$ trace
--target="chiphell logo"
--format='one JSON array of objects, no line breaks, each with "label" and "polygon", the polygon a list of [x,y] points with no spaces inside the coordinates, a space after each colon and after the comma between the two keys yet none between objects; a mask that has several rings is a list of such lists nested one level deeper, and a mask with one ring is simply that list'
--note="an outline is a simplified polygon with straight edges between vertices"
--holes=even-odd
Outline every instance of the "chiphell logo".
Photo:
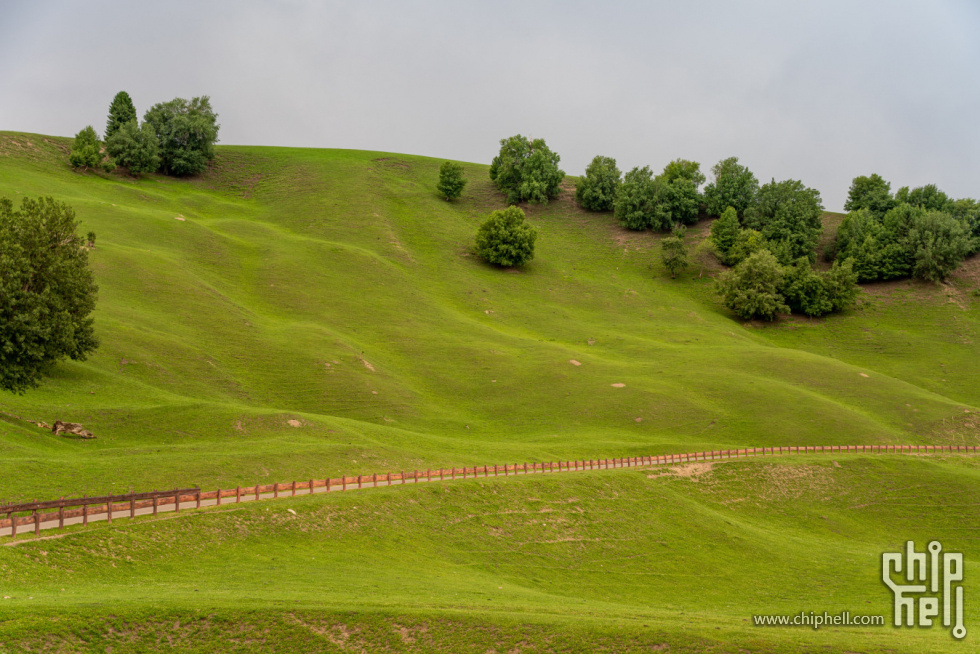
[{"label": "chiphell logo", "polygon": [[[940,613],[940,599],[942,603],[942,624],[946,627],[953,626],[951,633],[954,638],[963,639],[967,632],[963,622],[963,603],[964,599],[963,578],[963,553],[942,552],[943,546],[937,541],[930,542],[927,547],[928,552],[915,552],[914,541],[907,541],[906,552],[884,553],[882,557],[882,579],[894,594],[894,626],[910,626],[931,627]],[[921,583],[896,583],[892,576],[904,572],[904,581]]]}]

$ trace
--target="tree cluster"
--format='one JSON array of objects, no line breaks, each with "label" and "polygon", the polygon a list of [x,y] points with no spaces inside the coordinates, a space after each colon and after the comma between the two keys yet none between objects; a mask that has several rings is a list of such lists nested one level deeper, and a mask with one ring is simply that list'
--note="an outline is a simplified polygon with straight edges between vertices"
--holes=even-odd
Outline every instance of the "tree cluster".
[{"label": "tree cluster", "polygon": [[654,176],[649,167],[635,167],[626,173],[618,189],[613,206],[614,214],[624,227],[631,230],[646,230],[669,231],[680,225],[689,225],[695,223],[700,212],[701,198],[698,188],[705,180],[697,162],[677,159],[666,166],[660,175]]},{"label": "tree cluster", "polygon": [[93,127],[89,126],[77,133],[68,159],[74,168],[89,168],[99,166],[109,171],[117,165],[124,167],[133,175],[161,171],[167,175],[186,176],[203,172],[214,155],[214,145],[218,139],[217,117],[207,96],[196,97],[189,101],[179,98],[155,105],[146,112],[142,123],[138,121],[136,109],[128,93],[121,91],[112,100],[106,125],[104,144],[100,143]]},{"label": "tree cluster", "polygon": [[778,314],[795,312],[814,317],[844,310],[854,303],[857,293],[857,279],[850,260],[843,263],[835,262],[831,270],[825,273],[815,272],[807,258],[803,256],[789,266],[782,265],[771,251],[763,248],[751,254],[736,266],[722,274],[718,280],[718,289],[726,306],[743,319],[774,320]]},{"label": "tree cluster", "polygon": [[849,212],[838,229],[835,247],[836,260],[852,259],[859,282],[912,277],[928,281],[942,281],[952,273],[964,259],[980,250],[980,207],[974,199],[953,200],[932,184],[912,189],[903,186],[893,196],[890,191],[890,184],[878,175],[855,177],[852,182],[845,207]]}]

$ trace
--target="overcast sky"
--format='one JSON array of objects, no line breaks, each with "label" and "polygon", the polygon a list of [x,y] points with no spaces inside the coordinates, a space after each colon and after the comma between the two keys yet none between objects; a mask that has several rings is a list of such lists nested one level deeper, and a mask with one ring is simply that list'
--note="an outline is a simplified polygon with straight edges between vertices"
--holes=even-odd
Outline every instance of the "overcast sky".
[{"label": "overcast sky", "polygon": [[580,174],[596,153],[614,157],[624,171],[638,164],[658,170],[676,157],[699,161],[706,173],[717,160],[735,155],[762,180],[794,178],[820,190],[827,209],[841,210],[852,177],[877,171],[897,187],[934,182],[955,197],[980,197],[980,1],[963,1],[677,2],[448,2],[178,1],[156,2],[0,0],[0,129],[72,136],[87,123],[104,130],[108,105],[117,90],[129,91],[141,116],[152,103],[207,94],[219,115],[221,143],[371,149],[489,163],[503,138],[517,133],[545,138],[569,174]]}]

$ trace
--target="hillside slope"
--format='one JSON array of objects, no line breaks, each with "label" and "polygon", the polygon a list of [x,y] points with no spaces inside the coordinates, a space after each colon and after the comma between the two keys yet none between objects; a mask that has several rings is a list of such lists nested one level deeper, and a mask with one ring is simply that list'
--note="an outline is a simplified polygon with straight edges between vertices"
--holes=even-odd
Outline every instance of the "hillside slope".
[{"label": "hillside slope", "polygon": [[[86,363],[62,363],[40,390],[1,397],[0,460],[5,472],[0,497],[11,499],[198,484],[205,487],[363,471],[519,460],[614,456],[744,445],[978,441],[971,421],[979,404],[977,327],[980,317],[976,280],[964,276],[946,289],[911,285],[878,289],[850,314],[820,321],[786,320],[775,326],[737,323],[716,301],[707,274],[668,279],[659,263],[657,234],[624,232],[608,215],[587,214],[572,204],[570,186],[556,203],[527,209],[540,234],[535,260],[521,271],[498,270],[471,255],[474,231],[490,210],[504,206],[481,165],[465,164],[470,183],[461,201],[447,204],[434,191],[440,160],[387,153],[220,146],[214,168],[201,179],[179,180],[154,175],[140,180],[71,171],[66,162],[67,139],[3,132],[0,136],[0,197],[49,195],[73,205],[84,227],[99,234],[91,259],[101,291],[95,322],[103,346]],[[93,442],[52,436],[20,419],[80,421],[99,437]]]}]

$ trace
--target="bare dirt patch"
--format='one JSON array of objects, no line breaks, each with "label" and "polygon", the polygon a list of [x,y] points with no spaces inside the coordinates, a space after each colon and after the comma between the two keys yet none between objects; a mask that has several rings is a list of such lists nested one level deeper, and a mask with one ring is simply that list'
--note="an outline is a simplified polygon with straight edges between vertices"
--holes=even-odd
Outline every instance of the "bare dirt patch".
[{"label": "bare dirt patch", "polygon": [[578,361],[574,359],[570,359],[569,362],[571,364],[575,366],[581,366],[581,363]]}]

